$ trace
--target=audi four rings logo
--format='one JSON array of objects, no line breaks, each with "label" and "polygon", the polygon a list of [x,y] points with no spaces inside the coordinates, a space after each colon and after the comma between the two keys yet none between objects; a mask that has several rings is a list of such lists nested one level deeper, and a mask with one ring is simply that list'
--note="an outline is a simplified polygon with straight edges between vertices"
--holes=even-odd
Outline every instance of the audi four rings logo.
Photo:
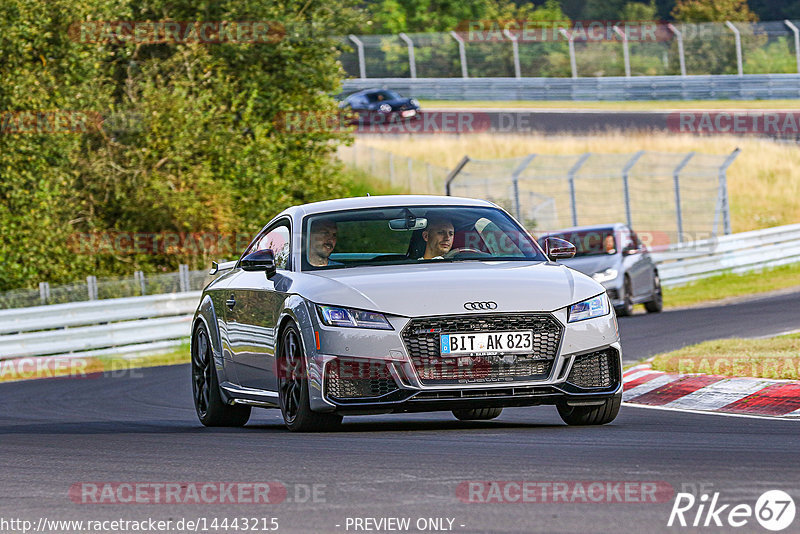
[{"label": "audi four rings logo", "polygon": [[464,308],[467,310],[493,310],[498,307],[497,303],[493,301],[485,301],[483,302],[468,302],[464,303]]}]

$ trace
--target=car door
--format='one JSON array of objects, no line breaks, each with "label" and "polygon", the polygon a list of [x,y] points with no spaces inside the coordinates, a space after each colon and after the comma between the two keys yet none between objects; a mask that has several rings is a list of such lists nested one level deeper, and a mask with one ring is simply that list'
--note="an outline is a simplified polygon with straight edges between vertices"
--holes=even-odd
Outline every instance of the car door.
[{"label": "car door", "polygon": [[275,285],[289,267],[291,244],[290,239],[291,231],[288,219],[282,219],[263,231],[247,250],[245,255],[261,250],[271,249],[275,255],[277,273],[269,280],[264,272],[249,272],[239,269],[228,284],[226,306],[227,329],[230,341],[232,356],[239,382],[242,386],[273,391],[277,391],[277,384],[275,368],[275,330],[278,316],[285,294],[276,290]]}]

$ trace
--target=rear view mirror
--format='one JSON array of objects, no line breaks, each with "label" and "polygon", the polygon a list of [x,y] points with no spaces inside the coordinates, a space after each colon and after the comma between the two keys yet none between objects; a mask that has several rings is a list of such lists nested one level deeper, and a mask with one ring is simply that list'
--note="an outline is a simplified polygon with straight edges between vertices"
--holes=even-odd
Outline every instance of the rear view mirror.
[{"label": "rear view mirror", "polygon": [[562,239],[550,237],[545,239],[544,247],[546,255],[550,260],[567,259],[572,258],[576,253],[576,247],[571,243]]},{"label": "rear view mirror", "polygon": [[426,228],[428,220],[425,218],[417,218],[409,215],[408,217],[400,219],[393,219],[389,220],[389,226],[391,230],[398,231],[416,230]]}]

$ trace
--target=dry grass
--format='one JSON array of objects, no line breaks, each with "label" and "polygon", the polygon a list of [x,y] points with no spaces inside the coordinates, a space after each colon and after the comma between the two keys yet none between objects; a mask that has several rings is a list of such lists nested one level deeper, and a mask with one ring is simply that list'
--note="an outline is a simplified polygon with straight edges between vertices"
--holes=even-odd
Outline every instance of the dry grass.
[{"label": "dry grass", "polygon": [[709,341],[657,356],[653,362],[653,369],[673,373],[698,373],[739,377],[748,377],[774,379],[790,379],[797,380],[800,376],[800,334],[791,334],[768,339],[753,340],[749,339],[729,339]]},{"label": "dry grass", "polygon": [[721,155],[729,153],[738,146],[743,150],[728,171],[728,184],[733,232],[739,232],[800,222],[800,150],[795,144],[774,142],[764,139],[726,136],[706,137],[641,133],[628,135],[616,131],[592,136],[580,137],[528,135],[501,135],[483,134],[452,136],[421,135],[405,137],[359,138],[358,143],[422,160],[441,166],[452,167],[465,155],[479,159],[489,159],[517,157],[532,153],[571,155],[589,151],[599,153],[631,153],[641,150],[664,152],[696,152]]},{"label": "dry grass", "polygon": [[464,109],[469,108],[489,108],[504,109],[515,108],[538,109],[614,110],[625,111],[658,111],[683,109],[724,110],[738,110],[761,109],[779,110],[800,109],[800,99],[782,99],[780,100],[725,100],[703,101],[694,100],[668,101],[518,101],[447,101],[425,100],[420,102],[423,109],[430,108]]}]

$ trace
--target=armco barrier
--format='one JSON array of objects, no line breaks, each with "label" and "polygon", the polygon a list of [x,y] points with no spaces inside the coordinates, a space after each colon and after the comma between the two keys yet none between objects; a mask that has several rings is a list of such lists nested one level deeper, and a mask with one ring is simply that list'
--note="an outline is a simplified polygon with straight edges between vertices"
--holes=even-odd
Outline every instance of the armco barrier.
[{"label": "armco barrier", "polygon": [[32,356],[53,355],[93,356],[109,353],[129,353],[164,348],[181,343],[189,337],[191,317],[197,306],[201,292],[189,292],[42,306],[0,311],[0,360]]},{"label": "armco barrier", "polygon": [[665,250],[651,253],[658,265],[659,273],[664,286],[674,286],[727,272],[740,273],[770,267],[800,262],[800,224],[796,224],[728,235],[712,239],[698,241],[672,246]]},{"label": "armco barrier", "polygon": [[615,77],[557,78],[384,78],[350,79],[344,81],[342,90],[345,94],[376,87],[395,90],[406,96],[422,99],[439,100],[534,100],[620,101],[639,100],[793,99],[800,98],[800,74],[753,74],[749,75],[647,76]]}]

